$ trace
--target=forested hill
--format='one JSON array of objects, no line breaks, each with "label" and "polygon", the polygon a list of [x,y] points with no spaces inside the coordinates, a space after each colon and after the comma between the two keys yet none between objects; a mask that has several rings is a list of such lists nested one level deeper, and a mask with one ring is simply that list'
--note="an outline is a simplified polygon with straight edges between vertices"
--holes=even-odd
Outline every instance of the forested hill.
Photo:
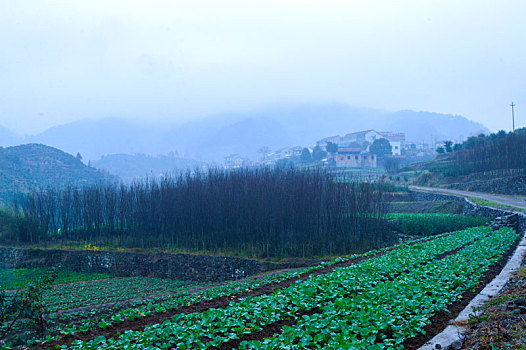
[{"label": "forested hill", "polygon": [[526,195],[526,127],[509,133],[502,131],[488,135],[482,134],[476,137],[471,137],[459,145],[448,141],[445,146],[438,149],[439,154],[433,161],[413,164],[399,171],[404,174],[419,174],[414,184],[427,186],[434,185],[444,186],[456,189],[480,192],[487,192],[514,195]]},{"label": "forested hill", "polygon": [[55,148],[39,144],[27,144],[18,146],[4,148],[0,147],[0,203],[5,203],[10,201],[14,193],[18,191],[25,192],[32,189],[55,187],[64,187],[68,185],[83,185],[95,183],[99,181],[106,181],[115,179],[115,178],[93,168],[88,167],[78,158]]}]

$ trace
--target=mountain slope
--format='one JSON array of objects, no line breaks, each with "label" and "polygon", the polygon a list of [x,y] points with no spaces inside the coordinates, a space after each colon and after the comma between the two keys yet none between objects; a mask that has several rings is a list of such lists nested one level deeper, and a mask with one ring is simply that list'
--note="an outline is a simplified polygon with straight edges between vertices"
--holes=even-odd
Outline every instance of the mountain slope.
[{"label": "mountain slope", "polygon": [[69,185],[82,185],[94,183],[101,181],[115,180],[116,179],[95,169],[87,167],[77,158],[58,149],[39,144],[26,144],[18,146],[4,148],[0,148],[0,201],[9,201],[14,193],[18,191],[25,192],[32,189],[44,189],[50,187],[63,187]]},{"label": "mountain slope", "polygon": [[384,131],[406,132],[407,141],[430,143],[434,140],[449,139],[459,140],[472,135],[490,132],[484,126],[460,116],[423,112],[406,111],[392,112],[355,108],[340,104],[306,104],[301,105],[273,107],[242,113],[225,114],[179,125],[153,126],[149,123],[132,122],[121,119],[84,120],[52,128],[28,140],[39,142],[63,149],[73,154],[80,152],[86,159],[95,160],[106,154],[131,154],[144,153],[154,155],[176,151],[188,158],[220,162],[229,154],[238,153],[254,159],[258,157],[257,151],[264,145],[274,150],[281,147],[299,145],[303,146],[312,145],[319,139],[336,134],[342,135],[352,132],[369,129]]}]

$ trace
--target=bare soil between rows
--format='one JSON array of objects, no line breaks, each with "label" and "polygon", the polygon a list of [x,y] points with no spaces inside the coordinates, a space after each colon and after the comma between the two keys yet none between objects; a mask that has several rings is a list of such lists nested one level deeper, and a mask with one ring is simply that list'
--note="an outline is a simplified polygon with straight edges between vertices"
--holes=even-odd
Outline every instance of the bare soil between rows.
[{"label": "bare soil between rows", "polygon": [[[74,340],[89,341],[101,336],[108,338],[114,337],[127,330],[140,331],[150,325],[159,324],[172,317],[178,314],[188,314],[198,312],[203,312],[209,309],[216,308],[223,308],[244,298],[270,294],[274,291],[287,288],[297,281],[303,281],[313,276],[325,274],[332,272],[335,268],[349,266],[360,262],[366,259],[383,255],[390,251],[398,249],[398,247],[394,247],[385,251],[366,257],[363,256],[348,260],[317,270],[312,271],[280,282],[265,285],[259,288],[229,296],[220,297],[210,300],[206,300],[190,305],[169,310],[159,313],[155,313],[145,317],[138,318],[134,320],[127,320],[116,325],[112,325],[105,329],[95,328],[85,333],[80,333],[35,347],[37,349],[55,349],[56,346],[70,345]],[[437,235],[425,240],[413,243],[414,244],[433,240],[437,238]]]},{"label": "bare soil between rows", "polygon": [[[292,318],[280,320],[266,326],[260,331],[244,335],[238,339],[233,339],[224,344],[214,349],[219,350],[224,350],[235,349],[244,341],[260,341],[266,338],[268,338],[281,333],[284,326],[290,327],[296,325],[303,316],[310,316],[314,314],[318,314],[323,312],[320,307],[317,307],[299,314],[293,320]],[[466,244],[453,250],[445,252],[430,260],[424,263],[420,265],[426,265],[435,260],[441,260],[450,255],[455,254],[462,249],[473,244],[476,240]],[[389,281],[393,281],[404,273],[409,273],[409,270],[405,270],[387,279]]]}]

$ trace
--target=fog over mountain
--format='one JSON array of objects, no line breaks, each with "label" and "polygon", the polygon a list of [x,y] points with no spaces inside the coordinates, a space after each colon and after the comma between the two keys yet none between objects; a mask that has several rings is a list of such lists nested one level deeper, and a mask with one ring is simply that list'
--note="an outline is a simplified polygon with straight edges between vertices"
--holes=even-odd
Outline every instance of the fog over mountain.
[{"label": "fog over mountain", "polygon": [[22,141],[22,137],[14,133],[5,127],[4,127],[0,125],[0,146],[9,146],[17,144],[21,142]]},{"label": "fog over mountain", "polygon": [[470,136],[489,131],[485,126],[462,117],[428,112],[403,111],[393,112],[356,108],[334,103],[319,103],[263,108],[249,112],[224,114],[179,125],[163,125],[129,121],[123,118],[113,118],[84,120],[53,127],[37,135],[25,137],[24,142],[36,142],[56,147],[73,154],[80,152],[86,161],[99,159],[102,155],[115,154],[134,154],[141,153],[155,155],[176,152],[181,157],[198,159],[210,162],[221,162],[225,156],[235,152],[253,159],[258,158],[258,151],[263,145],[273,150],[287,146],[309,146],[324,137],[369,129],[384,131],[405,132],[407,141],[432,143],[433,141],[446,139],[459,140]]}]

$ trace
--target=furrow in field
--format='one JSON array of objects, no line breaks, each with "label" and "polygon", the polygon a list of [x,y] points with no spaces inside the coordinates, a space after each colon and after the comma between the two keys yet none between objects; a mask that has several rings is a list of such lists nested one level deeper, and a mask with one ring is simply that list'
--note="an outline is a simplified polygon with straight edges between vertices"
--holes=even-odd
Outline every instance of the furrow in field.
[{"label": "furrow in field", "polygon": [[127,330],[142,330],[149,325],[160,323],[173,317],[178,314],[187,314],[206,311],[213,308],[224,308],[231,304],[248,297],[255,297],[270,294],[276,291],[285,289],[289,287],[294,283],[306,280],[313,276],[321,275],[332,272],[337,268],[351,266],[364,260],[374,257],[379,257],[389,252],[397,250],[403,247],[430,242],[437,239],[448,237],[455,233],[447,233],[445,234],[426,238],[383,249],[375,253],[346,258],[326,266],[322,265],[313,270],[308,270],[298,276],[292,277],[276,283],[267,284],[249,291],[239,293],[227,296],[223,296],[209,300],[203,300],[193,304],[174,308],[161,312],[155,312],[145,317],[138,317],[132,320],[126,320],[117,324],[111,324],[107,329],[93,328],[86,332],[70,337],[63,338],[57,341],[50,342],[42,346],[44,348],[53,348],[57,345],[69,345],[76,340],[87,341],[101,336],[106,337],[110,337]]},{"label": "furrow in field", "polygon": [[[365,261],[346,268],[339,268],[329,275],[317,276],[312,276],[307,280],[296,283],[286,290],[279,290],[271,295],[247,298],[238,304],[233,304],[224,309],[212,309],[205,313],[194,313],[187,315],[179,315],[161,325],[157,325],[145,328],[144,333],[128,331],[119,338],[99,345],[106,347],[133,341],[144,346],[148,346],[153,343],[157,345],[156,339],[170,338],[170,345],[174,342],[186,342],[196,348],[218,346],[230,339],[235,338],[254,329],[259,330],[263,326],[288,316],[292,316],[299,311],[311,309],[317,305],[322,304],[337,295],[363,290],[380,283],[378,281],[388,281],[390,277],[409,268],[412,268],[451,249],[452,243],[456,248],[476,238],[465,232],[452,236],[429,241],[433,242],[447,240],[441,248],[438,244],[420,243],[435,248],[419,251],[420,247],[403,247],[402,251],[394,250],[375,259]],[[83,342],[82,346],[97,346],[94,342],[90,345]],[[228,319],[226,328],[220,325]],[[263,308],[268,314],[260,313]],[[349,278],[343,282],[342,276]]]},{"label": "furrow in field", "polygon": [[[237,344],[230,343],[241,348],[272,349],[279,345],[291,349],[310,348],[341,348],[342,344],[351,349],[380,349],[386,346],[393,346],[397,348],[413,348],[415,340],[402,344],[403,340],[421,334],[423,328],[429,321],[429,316],[436,313],[457,298],[461,290],[475,288],[478,282],[484,282],[479,273],[497,260],[504,261],[501,250],[510,246],[512,241],[501,234],[497,243],[490,238],[465,247],[456,254],[449,254],[441,260],[435,259],[429,264],[402,275],[395,281],[388,281],[354,297],[341,296],[321,307],[321,312],[310,315],[304,315],[295,326],[284,328],[282,333],[261,341],[241,342]],[[492,269],[498,273],[499,266]],[[419,338],[427,339],[429,334]],[[221,349],[232,348],[224,345]]]},{"label": "furrow in field", "polygon": [[[279,320],[272,324],[266,326],[260,331],[243,335],[240,339],[233,339],[222,345],[213,349],[225,350],[230,349],[237,349],[242,341],[249,341],[267,338],[277,334],[281,333],[284,327],[293,327],[305,316],[309,316],[322,313],[323,309],[318,306],[313,309],[302,312],[290,318]],[[453,255],[478,241],[479,238],[471,242],[465,244],[452,250],[444,252],[433,258],[419,263],[420,266],[427,266],[430,262],[442,260],[448,256]],[[382,283],[392,282],[397,280],[402,274],[411,272],[407,269],[398,273],[384,281],[379,282],[375,287]],[[352,295],[354,296],[361,292],[365,292],[365,290],[357,291]],[[350,294],[347,298],[351,298]],[[417,267],[418,265],[413,266]]]}]

